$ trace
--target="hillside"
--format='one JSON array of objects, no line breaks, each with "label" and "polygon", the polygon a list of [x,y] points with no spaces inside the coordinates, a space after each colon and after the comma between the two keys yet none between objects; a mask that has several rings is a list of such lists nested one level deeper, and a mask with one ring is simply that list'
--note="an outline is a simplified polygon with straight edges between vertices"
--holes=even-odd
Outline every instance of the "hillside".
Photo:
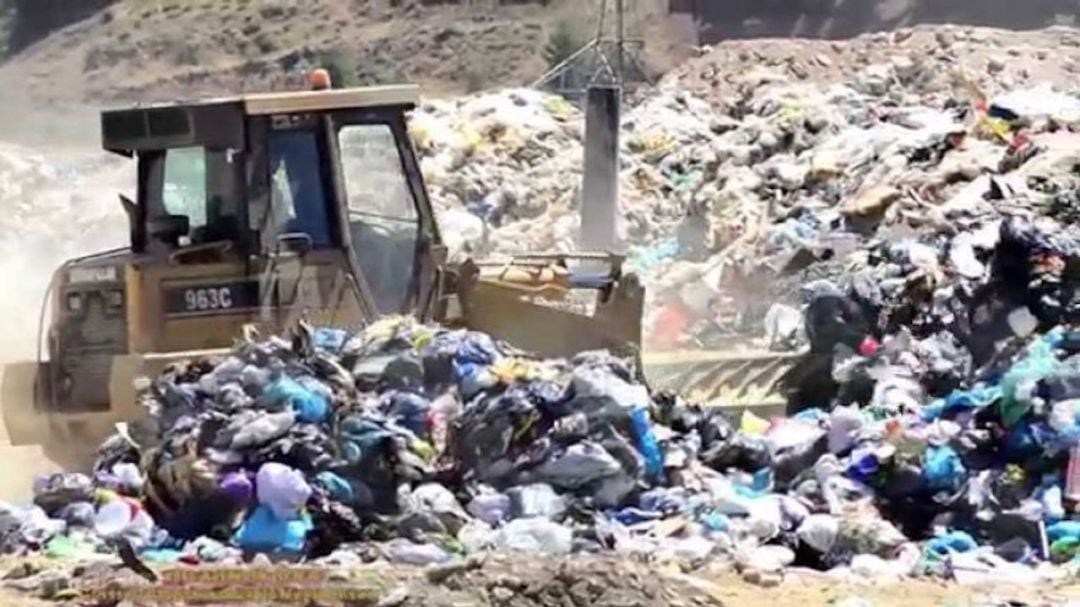
[{"label": "hillside", "polygon": [[[17,83],[34,102],[122,101],[189,96],[281,87],[287,75],[314,64],[335,63],[353,84],[411,81],[420,83],[429,95],[456,94],[499,86],[526,84],[547,70],[550,57],[545,51],[555,31],[561,27],[575,43],[584,43],[591,35],[594,16],[578,2],[566,0],[547,2],[412,2],[401,0],[122,0],[15,53],[0,69],[0,83]],[[649,23],[647,7],[664,3],[643,2],[635,23]],[[665,40],[654,31],[661,20],[649,26],[649,40]],[[671,66],[677,57],[657,64],[656,74]]]}]

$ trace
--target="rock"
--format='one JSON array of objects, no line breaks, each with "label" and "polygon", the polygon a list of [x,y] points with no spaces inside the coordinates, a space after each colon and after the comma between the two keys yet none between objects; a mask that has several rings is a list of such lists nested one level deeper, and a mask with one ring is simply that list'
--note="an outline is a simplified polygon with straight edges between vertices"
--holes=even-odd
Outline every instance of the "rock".
[{"label": "rock", "polygon": [[741,126],[741,122],[726,115],[721,114],[714,117],[709,124],[709,128],[712,133],[719,135],[735,130]]},{"label": "rock", "polygon": [[392,590],[389,594],[382,598],[376,603],[376,607],[399,607],[407,602],[410,596],[410,592],[408,588],[403,586],[399,586]]},{"label": "rock", "polygon": [[791,549],[784,546],[772,545],[764,545],[746,549],[740,549],[735,555],[735,562],[744,570],[756,570],[766,572],[779,572],[795,561],[795,554]]},{"label": "rock", "polygon": [[496,604],[507,603],[515,597],[515,592],[507,588],[500,586],[491,589],[491,597]]},{"label": "rock", "polygon": [[430,583],[437,584],[441,584],[448,578],[454,575],[468,571],[478,569],[483,566],[484,560],[481,555],[471,555],[465,559],[459,559],[450,563],[444,564],[434,564],[430,565],[425,568],[425,576]]},{"label": "rock", "polygon": [[332,570],[327,575],[327,580],[331,582],[343,583],[350,581],[350,577],[348,572],[339,570]]},{"label": "rock", "polygon": [[868,217],[881,215],[895,202],[902,196],[901,192],[893,186],[875,186],[848,200],[841,206],[841,212],[847,216]]},{"label": "rock", "polygon": [[27,578],[40,572],[41,570],[40,566],[30,561],[24,561],[17,564],[3,574],[2,579],[5,580],[14,580]]},{"label": "rock", "polygon": [[1005,62],[1001,60],[996,58],[988,59],[987,66],[987,71],[992,74],[996,74],[1002,72],[1006,67]]},{"label": "rock", "polygon": [[889,65],[883,64],[877,64],[868,66],[858,74],[855,84],[856,88],[862,92],[872,95],[879,96],[885,95],[888,91],[893,78],[893,74]]},{"label": "rock", "polygon": [[875,555],[869,554],[859,554],[853,558],[849,569],[856,575],[869,579],[875,579],[893,575],[894,573],[893,567],[885,560]]},{"label": "rock", "polygon": [[892,58],[890,62],[893,71],[898,79],[904,83],[909,83],[915,80],[919,72],[919,66],[909,57],[903,55],[899,55]]},{"label": "rock", "polygon": [[783,574],[777,571],[765,571],[757,569],[748,569],[743,572],[742,577],[744,581],[763,587],[768,588],[779,586],[783,580]]}]

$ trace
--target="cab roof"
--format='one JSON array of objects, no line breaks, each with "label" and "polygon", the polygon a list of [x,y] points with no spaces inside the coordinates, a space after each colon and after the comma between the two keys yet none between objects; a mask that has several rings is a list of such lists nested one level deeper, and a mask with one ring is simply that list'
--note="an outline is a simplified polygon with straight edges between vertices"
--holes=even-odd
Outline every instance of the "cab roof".
[{"label": "cab roof", "polygon": [[127,154],[140,150],[162,149],[190,145],[243,148],[243,117],[278,114],[386,107],[413,108],[419,103],[419,88],[415,85],[393,85],[387,86],[249,94],[188,102],[156,104],[102,112],[102,143],[106,150]]},{"label": "cab roof", "polygon": [[325,111],[339,109],[392,106],[415,106],[419,101],[419,87],[415,85],[393,85],[385,86],[287,92],[248,94],[218,101],[229,103],[241,103],[247,115],[260,115],[309,111]]}]

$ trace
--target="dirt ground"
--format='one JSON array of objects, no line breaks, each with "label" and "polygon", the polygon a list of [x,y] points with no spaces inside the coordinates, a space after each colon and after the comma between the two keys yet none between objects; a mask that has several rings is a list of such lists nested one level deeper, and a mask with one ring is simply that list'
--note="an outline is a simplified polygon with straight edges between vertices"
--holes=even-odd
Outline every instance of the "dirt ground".
[{"label": "dirt ground", "polygon": [[[637,562],[614,556],[578,556],[567,558],[542,558],[527,556],[491,555],[461,566],[420,568],[379,563],[357,568],[328,570],[328,588],[364,589],[365,599],[353,604],[377,604],[384,607],[468,607],[495,606],[518,607],[617,607],[690,606],[711,607],[748,605],[788,606],[831,605],[888,607],[938,605],[953,607],[1003,605],[1080,605],[1080,582],[1062,582],[1046,587],[1014,586],[967,587],[935,580],[909,580],[898,583],[850,583],[807,572],[789,573],[772,588],[748,583],[731,569],[717,566],[684,574],[677,567]],[[149,584],[129,570],[101,563],[85,567],[80,576],[72,579],[72,588],[47,601],[6,586],[0,590],[0,606],[35,607],[46,605],[102,605],[111,603],[92,600],[91,588],[103,588],[108,581],[124,588],[147,588]],[[26,565],[7,559],[1,562],[6,578],[19,577],[15,572]],[[162,604],[124,600],[120,606]],[[19,579],[6,579],[4,586],[21,583]],[[245,605],[266,604],[262,601],[230,604]],[[326,599],[312,604],[334,604]],[[50,564],[34,561],[47,570]]]},{"label": "dirt ground", "polygon": [[1080,29],[1069,27],[1053,27],[1040,30],[1019,32],[998,29],[947,25],[927,26],[863,35],[849,40],[835,41],[792,38],[733,40],[702,48],[699,56],[684,63],[667,74],[664,78],[721,106],[732,95],[761,80],[781,78],[794,82],[850,85],[866,66],[899,61],[910,62],[922,88],[928,92],[944,93],[969,83],[992,80],[998,88],[1009,89],[1045,83],[1068,89],[1074,87],[1080,67]]}]

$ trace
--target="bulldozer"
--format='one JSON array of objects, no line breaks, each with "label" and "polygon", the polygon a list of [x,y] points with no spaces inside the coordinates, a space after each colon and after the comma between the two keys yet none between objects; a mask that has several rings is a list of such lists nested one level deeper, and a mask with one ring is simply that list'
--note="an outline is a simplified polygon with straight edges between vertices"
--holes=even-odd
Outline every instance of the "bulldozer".
[{"label": "bulldozer", "polygon": [[27,498],[35,475],[57,469],[80,470],[92,463],[97,445],[121,424],[145,414],[137,403],[136,378],[156,375],[172,362],[226,352],[247,326],[272,335],[304,322],[354,330],[389,314],[486,331],[538,355],[559,356],[599,347],[632,354],[640,344],[644,289],[634,275],[622,272],[622,257],[607,254],[533,255],[450,265],[407,128],[406,115],[419,101],[419,88],[407,85],[280,92],[106,111],[100,115],[103,149],[128,158],[137,166],[136,198],[119,197],[129,221],[130,246],[65,262],[53,275],[42,315],[37,360],[5,366],[2,379],[4,446],[10,465],[0,488],[0,499]]},{"label": "bulldozer", "polygon": [[783,408],[774,387],[797,363],[796,355],[707,352],[643,354],[641,350],[645,291],[637,275],[623,270],[623,257],[612,253],[524,254],[450,264],[407,127],[407,115],[419,102],[419,88],[410,85],[334,89],[327,83],[314,89],[107,110],[101,114],[102,147],[135,163],[137,179],[134,199],[119,196],[129,223],[129,246],[67,261],[53,274],[40,317],[37,359],[5,365],[0,380],[0,451],[10,465],[0,480],[0,500],[28,499],[36,475],[59,470],[83,470],[93,462],[97,446],[121,425],[146,415],[137,398],[136,379],[155,376],[175,362],[227,353],[238,336],[252,328],[265,335],[285,332],[300,322],[355,331],[380,318],[397,314],[486,332],[525,351],[549,358],[602,348],[636,359],[644,379],[655,387],[708,400],[740,394],[754,395],[743,407]]}]

